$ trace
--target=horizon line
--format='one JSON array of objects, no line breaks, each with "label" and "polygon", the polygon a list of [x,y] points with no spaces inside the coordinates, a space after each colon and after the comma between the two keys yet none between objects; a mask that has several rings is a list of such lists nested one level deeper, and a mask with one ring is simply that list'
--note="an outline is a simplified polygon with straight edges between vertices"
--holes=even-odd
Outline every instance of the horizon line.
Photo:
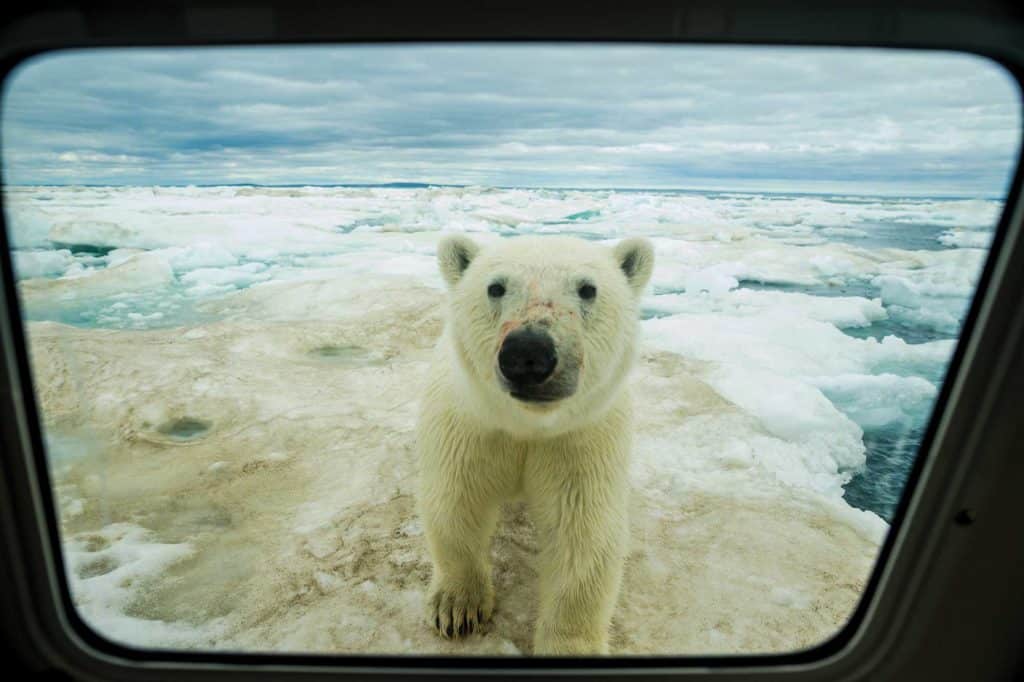
[{"label": "horizon line", "polygon": [[79,187],[88,188],[189,188],[243,187],[291,189],[307,187],[324,188],[389,188],[398,189],[463,188],[543,190],[591,192],[609,191],[628,192],[772,194],[795,196],[849,196],[869,198],[924,198],[947,199],[981,199],[1005,202],[1005,196],[986,193],[970,194],[941,193],[927,194],[925,190],[899,193],[873,193],[862,191],[831,191],[807,189],[792,191],[773,189],[741,189],[722,187],[620,187],[611,186],[582,187],[547,185],[491,185],[476,183],[444,183],[409,181],[357,183],[257,183],[253,182],[225,183],[155,183],[147,184],[125,183],[120,184],[108,183],[2,183],[4,189],[13,187],[28,188],[36,187],[55,188]]}]

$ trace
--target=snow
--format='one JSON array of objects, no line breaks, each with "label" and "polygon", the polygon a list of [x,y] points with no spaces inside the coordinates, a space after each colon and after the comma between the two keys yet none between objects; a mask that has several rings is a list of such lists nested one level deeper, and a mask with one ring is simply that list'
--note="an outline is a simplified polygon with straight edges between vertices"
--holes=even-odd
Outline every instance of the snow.
[{"label": "snow", "polygon": [[235,266],[238,260],[231,252],[221,246],[204,242],[185,247],[171,247],[153,252],[165,258],[176,272],[185,272],[202,268],[215,268]]},{"label": "snow", "polygon": [[187,292],[193,295],[202,296],[246,287],[255,283],[267,280],[271,276],[265,272],[268,266],[256,262],[238,266],[215,268],[199,268],[192,270],[180,277],[180,281],[188,287]]},{"label": "snow", "polygon": [[988,231],[954,230],[948,230],[938,237],[939,241],[946,246],[957,247],[987,248],[992,240],[992,233]]},{"label": "snow", "polygon": [[15,273],[19,279],[45,278],[63,274],[73,261],[70,250],[65,249],[55,250],[25,250],[13,252]]},{"label": "snow", "polygon": [[702,315],[713,313],[727,313],[733,316],[745,316],[804,318],[830,323],[840,328],[868,326],[875,322],[886,319],[888,315],[880,300],[849,296],[828,297],[816,296],[795,292],[784,292],[743,289],[734,291],[720,292],[716,295],[668,294],[649,296],[644,299],[644,309],[655,312],[675,315],[688,313]]},{"label": "snow", "polygon": [[[99,439],[61,475],[61,496],[84,500],[85,513],[62,519],[66,536],[73,542],[128,519],[139,529],[132,542],[152,545],[153,562],[133,565],[138,584],[109,600],[101,584],[88,583],[74,594],[93,614],[90,623],[109,636],[132,643],[242,650],[421,652],[486,654],[529,653],[536,591],[536,541],[524,511],[511,508],[494,544],[500,608],[487,633],[460,644],[437,639],[422,621],[422,598],[430,568],[414,503],[416,468],[413,433],[418,392],[440,327],[440,292],[406,281],[401,298],[373,290],[334,295],[349,304],[325,317],[279,319],[258,314],[261,301],[276,309],[276,299],[249,299],[240,318],[202,325],[206,334],[181,341],[182,329],[123,332],[82,329],[47,322],[30,324],[33,360],[51,429],[73,432],[82,405],[90,409],[89,427]],[[707,384],[709,366],[650,348],[641,356],[634,382],[643,387],[633,468],[633,539],[617,629],[616,651],[660,653],[736,650],[777,651],[821,641],[851,610],[886,527],[878,516],[853,510],[836,495],[835,444],[815,442],[816,424],[778,422],[770,429]],[[785,616],[760,582],[735,575],[734,567],[756,565],[758,580],[799,586],[820,608],[810,617]],[[185,417],[210,422],[207,433],[190,442],[167,440],[160,429]],[[732,638],[715,639],[702,623],[725,616],[735,629]],[[318,350],[341,345],[369,350],[342,362]],[[784,628],[758,627],[766,619],[783,618]],[[278,283],[277,288],[304,288],[309,282]],[[825,423],[839,418],[821,402]],[[813,403],[817,399],[798,385],[796,394]]]},{"label": "snow", "polygon": [[914,371],[923,365],[939,364],[946,361],[953,348],[952,342],[943,340],[920,344],[907,344],[895,336],[887,336],[880,341],[873,338],[857,338],[845,334],[833,324],[791,311],[788,315],[742,315],[711,312],[705,314],[687,313],[643,321],[642,327],[649,342],[654,346],[690,357],[736,367],[763,370],[784,377],[809,377],[853,373],[870,373],[901,365],[908,371]]},{"label": "snow", "polygon": [[191,557],[195,550],[187,543],[162,543],[154,540],[150,531],[130,523],[112,523],[93,533],[81,534],[68,539],[64,545],[67,561],[67,573],[77,608],[85,621],[109,637],[138,646],[165,648],[187,646],[216,632],[220,622],[211,621],[198,628],[192,625],[130,615],[133,606],[145,592],[146,587],[170,567]]},{"label": "snow", "polygon": [[[436,242],[448,231],[470,231],[481,243],[521,234],[568,233],[609,244],[626,235],[651,235],[658,259],[651,288],[642,300],[641,347],[632,383],[638,408],[632,466],[631,544],[611,648],[616,654],[767,653],[811,646],[832,635],[853,610],[889,526],[878,515],[848,505],[842,490],[865,463],[864,430],[921,426],[928,418],[983,264],[1000,201],[472,188],[7,188],[16,273],[28,325],[34,377],[50,446],[75,604],[99,632],[132,645],[252,650],[519,655],[530,653],[537,545],[525,510],[509,508],[493,548],[500,609],[487,633],[460,644],[438,640],[420,620],[429,565],[414,502],[417,469],[413,435],[418,394],[440,326],[443,285],[435,263]],[[931,230],[932,249],[870,245],[879,223]],[[924,343],[901,338],[907,328],[932,333]],[[206,426],[174,438],[176,424]]]},{"label": "snow", "polygon": [[31,305],[38,300],[42,304],[53,301],[89,300],[129,292],[164,287],[173,281],[173,272],[165,260],[156,255],[144,252],[130,255],[105,269],[79,272],[56,279],[36,279],[23,282],[22,291]]}]

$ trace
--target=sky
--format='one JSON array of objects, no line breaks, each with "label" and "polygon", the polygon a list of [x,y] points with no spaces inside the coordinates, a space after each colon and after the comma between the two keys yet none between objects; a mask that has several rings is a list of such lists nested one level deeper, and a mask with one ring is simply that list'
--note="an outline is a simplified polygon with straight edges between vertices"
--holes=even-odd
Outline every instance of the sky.
[{"label": "sky", "polygon": [[19,66],[4,84],[0,109],[3,179],[10,184],[188,185],[193,184],[351,184],[405,182],[540,187],[677,188],[975,196],[1003,196],[1020,146],[1021,98],[1017,84],[1000,67],[981,58],[957,53],[836,48],[518,44],[69,50],[35,58]]}]

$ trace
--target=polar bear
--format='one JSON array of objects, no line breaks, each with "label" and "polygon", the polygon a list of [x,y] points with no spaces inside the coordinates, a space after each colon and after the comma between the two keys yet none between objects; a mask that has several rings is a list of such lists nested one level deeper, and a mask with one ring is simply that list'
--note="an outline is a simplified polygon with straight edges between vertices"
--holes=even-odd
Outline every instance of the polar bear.
[{"label": "polar bear", "polygon": [[627,542],[628,459],[631,447],[631,405],[625,381],[635,355],[640,296],[651,275],[655,256],[650,241],[638,237],[621,241],[614,248],[569,237],[524,237],[509,239],[483,249],[467,236],[449,236],[438,244],[439,267],[448,288],[446,321],[420,407],[417,436],[420,465],[419,509],[434,567],[428,599],[428,621],[445,638],[470,634],[491,616],[494,604],[489,545],[503,502],[524,498],[540,540],[540,608],[534,636],[535,655],[607,654],[608,628],[618,593]]}]

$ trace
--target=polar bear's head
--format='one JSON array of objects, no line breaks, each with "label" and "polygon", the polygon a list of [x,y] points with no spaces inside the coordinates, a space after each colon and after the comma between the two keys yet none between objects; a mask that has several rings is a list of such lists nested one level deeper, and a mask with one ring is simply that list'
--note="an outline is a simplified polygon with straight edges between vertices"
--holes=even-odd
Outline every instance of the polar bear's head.
[{"label": "polar bear's head", "polygon": [[503,431],[522,437],[539,437],[559,434],[598,416],[616,396],[635,356],[639,298],[653,271],[653,250],[649,240],[636,238],[624,240],[612,248],[569,237],[526,237],[503,240],[484,249],[465,235],[444,238],[437,249],[441,272],[449,288],[449,307],[445,342],[453,353],[456,394],[462,406]]}]

